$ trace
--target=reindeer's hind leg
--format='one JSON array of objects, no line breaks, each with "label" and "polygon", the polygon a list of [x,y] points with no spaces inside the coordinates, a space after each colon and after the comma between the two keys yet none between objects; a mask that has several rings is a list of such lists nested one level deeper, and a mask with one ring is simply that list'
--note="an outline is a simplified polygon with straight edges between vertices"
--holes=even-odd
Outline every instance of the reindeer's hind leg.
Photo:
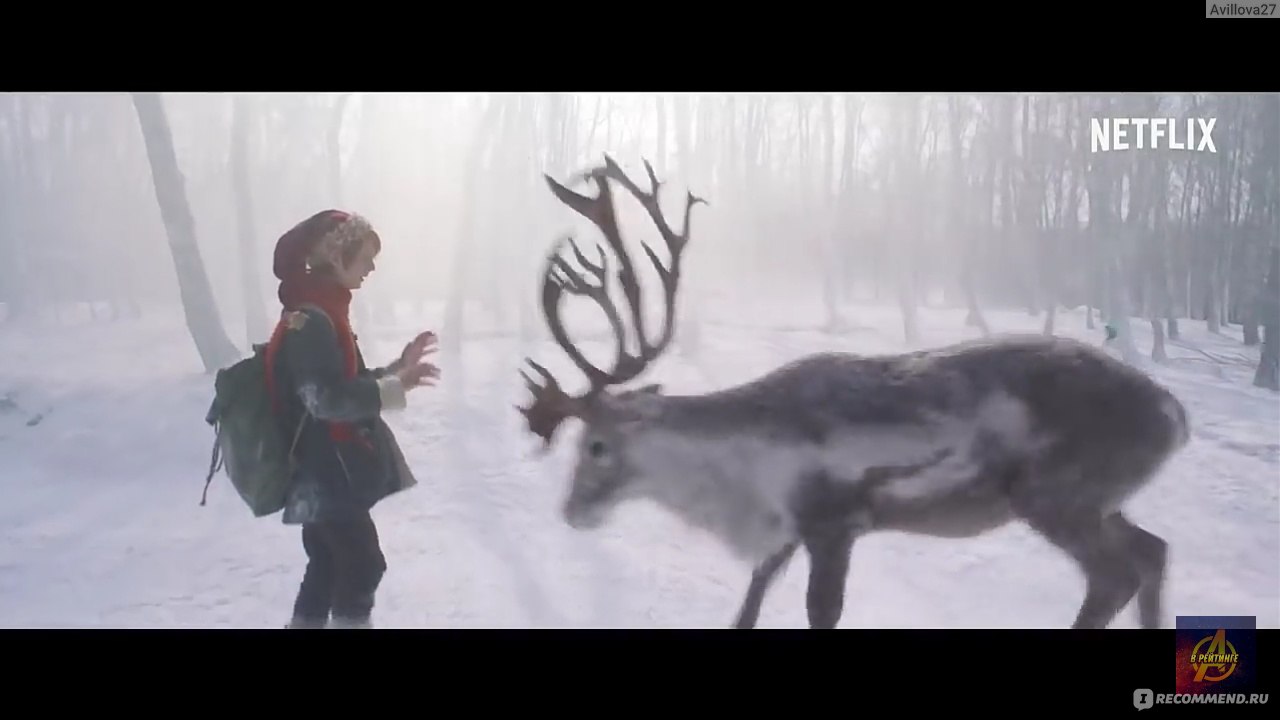
[{"label": "reindeer's hind leg", "polygon": [[798,546],[794,543],[790,543],[781,550],[761,563],[753,572],[749,587],[735,623],[735,629],[752,629],[757,622],[763,599],[770,585],[778,573],[790,558]]},{"label": "reindeer's hind leg", "polygon": [[1160,628],[1162,609],[1162,598],[1168,551],[1167,543],[1161,538],[1134,524],[1118,511],[1107,519],[1109,528],[1121,538],[1129,550],[1131,561],[1139,576],[1140,584],[1137,597],[1140,625],[1146,629]]},{"label": "reindeer's hind leg", "polygon": [[807,594],[807,609],[811,629],[835,629],[842,614],[851,553],[855,535],[852,528],[833,525],[805,534],[804,542],[810,561],[810,569]]},{"label": "reindeer's hind leg", "polygon": [[1083,571],[1086,581],[1086,594],[1073,625],[1073,629],[1099,629],[1107,627],[1138,591],[1141,581],[1138,569],[1132,558],[1130,537],[1115,531],[1114,515],[1107,518],[1091,513],[1062,514],[1038,513],[1024,517],[1031,527],[1074,559]]}]

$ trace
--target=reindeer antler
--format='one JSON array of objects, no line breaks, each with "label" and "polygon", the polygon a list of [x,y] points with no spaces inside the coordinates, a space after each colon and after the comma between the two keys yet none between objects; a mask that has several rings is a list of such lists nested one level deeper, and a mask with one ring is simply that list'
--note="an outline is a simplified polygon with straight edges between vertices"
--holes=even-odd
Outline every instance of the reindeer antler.
[{"label": "reindeer antler", "polygon": [[[660,209],[658,194],[661,185],[647,159],[644,163],[652,188],[644,193],[607,154],[603,165],[582,174],[582,178],[594,180],[600,191],[594,198],[574,192],[547,176],[543,176],[555,197],[594,224],[618,259],[618,278],[631,311],[630,316],[638,338],[639,355],[628,354],[622,317],[609,295],[609,267],[603,247],[598,246],[600,264],[589,262],[572,239],[567,239],[580,265],[597,281],[590,284],[560,256],[561,243],[557,243],[546,259],[541,296],[542,308],[552,336],[574,364],[586,375],[591,386],[583,395],[569,396],[547,370],[531,360],[526,361],[546,380],[542,387],[522,372],[535,398],[531,406],[517,408],[525,415],[531,431],[549,444],[556,429],[566,418],[581,413],[584,403],[607,387],[633,380],[666,349],[674,335],[676,298],[681,272],[682,254],[688,243],[692,206],[708,202],[688,192],[682,231],[678,234],[671,229]],[[665,241],[671,257],[671,267],[664,267],[650,246],[642,243],[661,280],[665,304],[664,329],[656,343],[650,343],[644,328],[640,286],[630,258],[623,245],[609,183],[612,178],[637,199],[646,210]],[[559,314],[564,292],[593,299],[604,312],[618,343],[613,367],[607,372],[591,364],[569,338]]]}]

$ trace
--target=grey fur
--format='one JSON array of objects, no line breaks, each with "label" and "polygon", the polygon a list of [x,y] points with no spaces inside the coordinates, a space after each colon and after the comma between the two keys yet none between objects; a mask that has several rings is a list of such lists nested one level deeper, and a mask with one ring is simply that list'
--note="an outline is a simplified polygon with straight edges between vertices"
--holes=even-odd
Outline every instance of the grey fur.
[{"label": "grey fur", "polygon": [[[759,572],[803,544],[815,567],[811,574],[839,575],[839,580],[810,578],[810,619],[813,626],[835,626],[845,578],[848,550],[858,535],[889,530],[943,537],[971,537],[1020,519],[1075,559],[1086,575],[1088,589],[1074,626],[1105,627],[1137,592],[1144,626],[1156,627],[1166,551],[1163,541],[1127,522],[1120,509],[1189,438],[1185,409],[1178,399],[1143,373],[1088,345],[1068,339],[1033,335],[968,342],[945,348],[878,357],[828,353],[802,358],[747,384],[701,395],[665,396],[656,388],[591,397],[580,415],[586,424],[564,513],[567,523],[580,528],[599,527],[618,504],[639,498],[652,501],[718,538]],[[769,577],[752,583],[753,592],[765,593]]]}]

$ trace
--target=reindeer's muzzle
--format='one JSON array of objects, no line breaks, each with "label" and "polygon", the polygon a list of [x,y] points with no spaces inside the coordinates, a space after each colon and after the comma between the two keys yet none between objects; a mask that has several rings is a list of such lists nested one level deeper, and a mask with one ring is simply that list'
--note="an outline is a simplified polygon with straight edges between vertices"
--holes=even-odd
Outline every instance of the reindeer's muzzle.
[{"label": "reindeer's muzzle", "polygon": [[599,503],[583,499],[575,493],[565,503],[562,510],[562,515],[566,523],[575,530],[595,530],[602,526],[607,518],[608,510],[607,503]]}]

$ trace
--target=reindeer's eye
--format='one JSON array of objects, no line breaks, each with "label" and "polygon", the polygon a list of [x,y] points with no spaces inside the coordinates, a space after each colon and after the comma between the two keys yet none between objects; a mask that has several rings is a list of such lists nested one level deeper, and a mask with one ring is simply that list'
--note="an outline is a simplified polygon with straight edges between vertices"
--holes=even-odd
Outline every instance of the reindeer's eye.
[{"label": "reindeer's eye", "polygon": [[588,447],[589,455],[594,459],[598,460],[604,457],[607,453],[607,448],[604,442],[600,440],[595,440],[590,443]]}]

